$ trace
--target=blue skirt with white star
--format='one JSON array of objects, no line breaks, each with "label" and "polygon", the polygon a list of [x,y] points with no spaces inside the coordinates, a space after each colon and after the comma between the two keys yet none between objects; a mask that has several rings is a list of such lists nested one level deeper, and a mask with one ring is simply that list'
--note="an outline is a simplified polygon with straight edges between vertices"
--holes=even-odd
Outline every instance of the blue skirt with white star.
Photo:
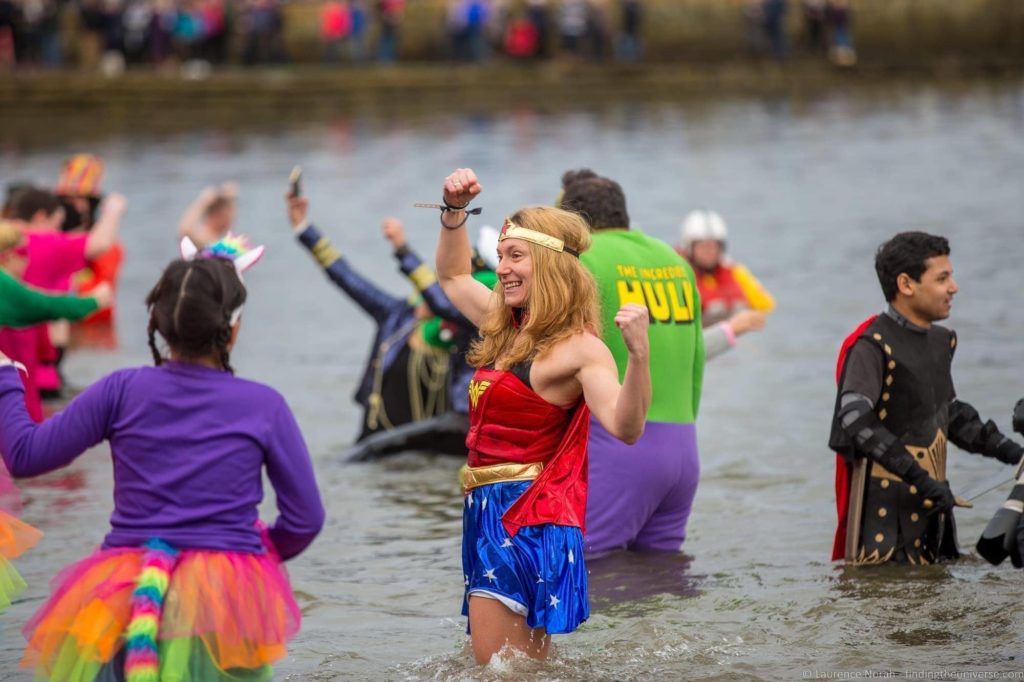
[{"label": "blue skirt with white star", "polygon": [[587,577],[584,561],[582,531],[576,527],[548,524],[521,528],[513,539],[509,537],[501,522],[502,515],[526,490],[533,481],[519,481],[481,486],[465,496],[462,552],[465,588],[462,614],[468,617],[468,597],[473,594],[494,598],[525,618],[530,628],[544,627],[549,635],[572,632],[589,617]]}]

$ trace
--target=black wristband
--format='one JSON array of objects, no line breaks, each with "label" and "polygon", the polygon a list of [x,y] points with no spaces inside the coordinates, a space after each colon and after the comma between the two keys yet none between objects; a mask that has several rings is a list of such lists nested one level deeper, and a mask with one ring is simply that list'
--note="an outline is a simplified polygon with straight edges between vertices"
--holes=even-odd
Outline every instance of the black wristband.
[{"label": "black wristband", "polygon": [[445,213],[448,211],[442,211],[440,219],[441,225],[445,228],[450,230],[454,230],[462,227],[468,220],[469,214],[467,213],[463,216],[462,220],[457,223],[453,225],[446,223],[445,218]]},{"label": "black wristband", "polygon": [[454,205],[448,203],[446,199],[442,199],[442,212],[447,211],[459,211],[467,209],[469,205],[469,203],[462,206],[458,206]]},{"label": "black wristband", "polygon": [[[468,204],[462,207],[452,206],[442,199],[443,203],[440,208],[441,212],[440,220],[441,224],[444,228],[453,230],[462,227],[467,221],[470,215],[480,215],[482,212],[482,208],[478,207],[474,209],[468,209]],[[445,222],[445,214],[449,212],[460,212],[465,212],[462,220],[456,224],[452,225]]]}]

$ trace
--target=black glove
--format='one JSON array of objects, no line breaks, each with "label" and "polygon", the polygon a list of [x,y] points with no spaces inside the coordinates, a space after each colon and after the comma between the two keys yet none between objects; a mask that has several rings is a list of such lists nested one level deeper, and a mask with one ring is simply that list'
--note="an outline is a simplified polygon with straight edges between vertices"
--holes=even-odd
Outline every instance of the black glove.
[{"label": "black glove", "polygon": [[1024,568],[1024,552],[1021,551],[1024,549],[1024,517],[1017,527],[1013,538],[1010,538],[1008,550],[1011,561],[1015,568]]},{"label": "black glove", "polygon": [[955,506],[955,498],[947,481],[939,481],[930,477],[922,468],[918,467],[920,474],[915,476],[916,472],[911,473],[909,477],[904,477],[907,482],[917,488],[920,495],[924,498],[932,501],[935,505],[934,509],[938,512],[947,512]]},{"label": "black glove", "polygon": [[997,448],[995,454],[995,458],[1003,463],[1015,466],[1020,463],[1020,461],[1024,455],[1024,448],[1017,443],[1007,438]]},{"label": "black glove", "polygon": [[905,482],[916,487],[923,498],[932,500],[938,511],[948,511],[955,505],[955,499],[947,482],[934,480],[897,439],[890,446],[877,460],[885,468],[901,477]]},{"label": "black glove", "polygon": [[1013,414],[1013,421],[1012,423],[1014,431],[1020,434],[1024,435],[1024,398],[1023,398],[1017,402]]}]

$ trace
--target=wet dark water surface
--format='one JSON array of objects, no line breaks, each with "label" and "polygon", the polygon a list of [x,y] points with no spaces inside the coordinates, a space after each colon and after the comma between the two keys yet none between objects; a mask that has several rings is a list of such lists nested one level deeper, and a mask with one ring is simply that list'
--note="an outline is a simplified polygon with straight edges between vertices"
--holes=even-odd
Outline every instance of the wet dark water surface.
[{"label": "wet dark water surface", "polygon": [[[142,298],[174,253],[177,217],[203,185],[231,178],[241,185],[239,226],[269,248],[266,258],[246,277],[251,293],[233,363],[241,375],[275,385],[292,404],[312,451],[329,516],[322,537],[289,567],[305,621],[277,673],[282,680],[539,679],[794,679],[838,671],[934,671],[954,680],[961,671],[1021,672],[1024,574],[980,561],[969,549],[1007,491],[993,492],[957,516],[966,559],[947,567],[845,569],[829,562],[834,519],[833,458],[825,448],[832,404],[835,354],[842,337],[882,303],[873,268],[874,248],[896,231],[918,227],[950,237],[959,292],[950,323],[961,339],[954,368],[958,393],[1008,432],[1012,404],[1024,394],[1024,322],[1018,314],[1024,253],[1024,90],[980,88],[830,95],[822,98],[610,105],[579,111],[526,106],[505,112],[357,115],[325,121],[286,120],[257,130],[207,129],[167,136],[138,129],[86,143],[107,162],[106,188],[122,191],[131,201],[122,235],[128,252],[119,299],[118,349],[75,351],[66,367],[73,384],[84,385],[117,367],[149,362]],[[350,401],[373,335],[371,321],[328,282],[290,233],[282,200],[289,169],[301,162],[313,219],[360,268],[399,296],[408,291],[379,232],[381,219],[392,214],[405,221],[412,245],[431,260],[437,216],[411,207],[415,201],[437,201],[443,176],[456,166],[473,166],[482,178],[484,215],[471,224],[496,223],[521,204],[552,202],[563,170],[585,165],[622,182],[636,227],[675,242],[684,213],[699,206],[717,209],[730,224],[730,251],[757,274],[780,302],[766,329],[708,367],[699,424],[703,477],[683,556],[615,556],[590,563],[594,615],[577,634],[556,639],[557,655],[544,665],[514,660],[479,671],[464,648],[459,550],[461,506],[454,459],[413,452],[378,464],[342,465],[335,458],[356,433],[359,413]],[[61,567],[90,552],[102,540],[111,508],[111,467],[105,446],[60,472],[22,484],[26,520],[47,532],[41,544],[17,563],[31,587],[2,620],[0,678],[17,679],[21,625],[48,594],[48,583]],[[0,178],[54,182],[62,156],[87,144],[72,137],[59,145],[32,146],[6,138]],[[948,471],[955,490],[968,490],[1000,466],[953,450]]]}]

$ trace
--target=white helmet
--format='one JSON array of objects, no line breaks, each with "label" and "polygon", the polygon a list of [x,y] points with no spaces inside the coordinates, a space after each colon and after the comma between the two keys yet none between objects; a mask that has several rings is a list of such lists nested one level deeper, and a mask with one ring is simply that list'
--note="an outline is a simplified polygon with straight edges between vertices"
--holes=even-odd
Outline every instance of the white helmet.
[{"label": "white helmet", "polygon": [[475,247],[478,255],[483,262],[492,270],[496,270],[498,266],[497,250],[500,233],[493,226],[485,225],[480,228],[479,235]]},{"label": "white helmet", "polygon": [[693,210],[687,215],[682,224],[681,233],[684,247],[689,251],[694,241],[707,240],[726,241],[728,235],[725,221],[716,211],[706,210]]}]

